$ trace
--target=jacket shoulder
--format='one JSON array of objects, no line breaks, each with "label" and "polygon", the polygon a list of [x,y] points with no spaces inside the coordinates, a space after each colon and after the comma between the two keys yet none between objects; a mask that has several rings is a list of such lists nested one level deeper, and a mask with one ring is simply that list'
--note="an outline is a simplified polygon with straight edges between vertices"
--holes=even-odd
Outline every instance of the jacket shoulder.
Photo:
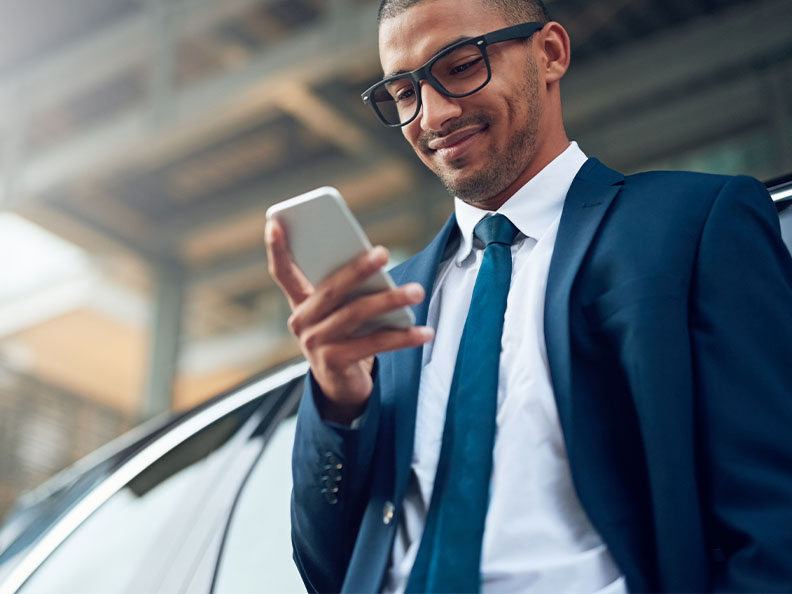
[{"label": "jacket shoulder", "polygon": [[625,187],[638,188],[662,188],[668,190],[690,191],[696,189],[719,189],[735,178],[733,176],[685,171],[647,171],[625,176],[624,183]]}]

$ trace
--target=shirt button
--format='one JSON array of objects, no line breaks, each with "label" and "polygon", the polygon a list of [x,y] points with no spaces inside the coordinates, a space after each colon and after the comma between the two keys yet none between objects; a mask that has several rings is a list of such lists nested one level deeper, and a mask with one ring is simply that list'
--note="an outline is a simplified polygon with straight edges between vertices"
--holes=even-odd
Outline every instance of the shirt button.
[{"label": "shirt button", "polygon": [[394,517],[394,513],[395,509],[393,503],[387,500],[383,508],[383,522],[385,525],[389,525]]}]

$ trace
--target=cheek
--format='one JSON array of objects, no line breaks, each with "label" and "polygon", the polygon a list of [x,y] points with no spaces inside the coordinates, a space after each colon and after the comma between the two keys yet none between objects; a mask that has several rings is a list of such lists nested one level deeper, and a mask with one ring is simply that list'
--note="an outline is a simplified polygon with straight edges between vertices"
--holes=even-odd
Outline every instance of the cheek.
[{"label": "cheek", "polygon": [[419,139],[421,131],[420,125],[415,121],[401,129],[403,136],[423,163],[427,163],[426,155],[419,149]]},{"label": "cheek", "polygon": [[416,121],[414,121],[400,129],[404,137],[411,146],[417,151],[417,142],[420,132],[420,128],[416,125]]}]

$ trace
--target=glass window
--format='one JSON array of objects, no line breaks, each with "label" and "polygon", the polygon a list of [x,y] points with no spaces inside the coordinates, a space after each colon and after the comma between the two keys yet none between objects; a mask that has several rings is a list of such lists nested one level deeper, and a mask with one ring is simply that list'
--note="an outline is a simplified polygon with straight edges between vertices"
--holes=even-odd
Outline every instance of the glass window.
[{"label": "glass window", "polygon": [[218,594],[241,594],[257,592],[277,592],[281,593],[306,592],[293,560],[290,533],[290,497],[292,488],[291,467],[291,454],[297,417],[292,416],[280,423],[255,466],[242,491],[230,523],[217,573],[214,592]]}]

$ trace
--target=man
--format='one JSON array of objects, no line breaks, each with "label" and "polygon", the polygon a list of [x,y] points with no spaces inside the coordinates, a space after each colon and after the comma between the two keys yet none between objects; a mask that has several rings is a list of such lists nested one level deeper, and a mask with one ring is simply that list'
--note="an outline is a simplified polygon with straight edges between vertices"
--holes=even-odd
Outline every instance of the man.
[{"label": "man", "polygon": [[[379,45],[385,80],[363,95],[383,122],[400,129],[419,157],[455,195],[455,214],[425,250],[391,272],[400,288],[345,303],[345,296],[388,260],[385,248],[377,247],[312,288],[289,259],[285,231],[273,223],[266,229],[271,271],[294,309],[289,324],[312,368],[300,411],[294,453],[293,536],[295,559],[308,588],[317,591],[729,591],[792,591],[792,369],[785,361],[792,346],[792,263],[782,242],[772,202],[756,180],[682,173],[650,173],[625,177],[586,157],[564,134],[559,83],[569,64],[569,39],[563,27],[549,20],[539,0],[385,0],[380,10]],[[415,308],[417,327],[358,336],[354,331],[367,319],[405,304]],[[493,349],[495,386],[486,400],[472,400],[493,375],[487,368]],[[498,293],[504,275],[508,294],[494,317],[489,293]],[[489,240],[489,220],[511,229],[508,239]],[[488,460],[473,463],[491,426]],[[491,339],[489,326],[496,326],[496,348],[474,349]]]}]

